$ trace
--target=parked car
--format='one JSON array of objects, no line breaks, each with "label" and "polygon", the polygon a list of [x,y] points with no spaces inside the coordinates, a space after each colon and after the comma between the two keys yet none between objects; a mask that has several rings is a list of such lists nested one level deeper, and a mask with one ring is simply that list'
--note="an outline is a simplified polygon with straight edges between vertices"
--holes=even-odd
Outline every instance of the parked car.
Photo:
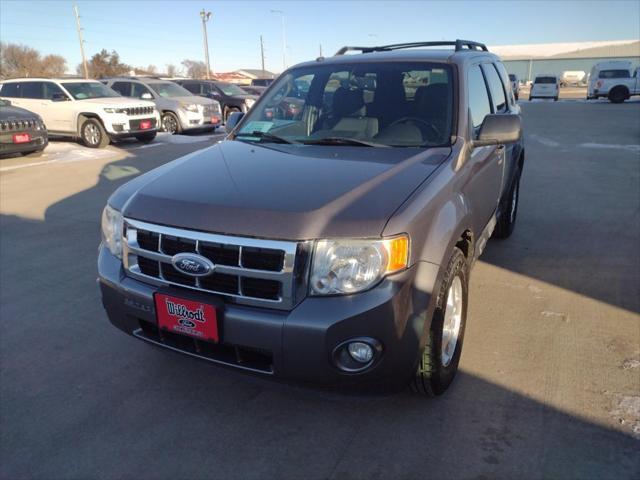
[{"label": "parked car", "polygon": [[535,98],[551,98],[555,101],[558,101],[559,93],[559,81],[557,76],[552,74],[538,74],[535,78],[530,90],[529,100],[531,101]]},{"label": "parked car", "polygon": [[520,84],[518,76],[515,74],[509,74],[509,79],[511,83],[512,90],[516,101],[520,98],[519,97]]},{"label": "parked car", "polygon": [[590,74],[588,84],[587,99],[607,98],[613,103],[621,103],[628,99],[634,95],[640,95],[640,66],[633,71],[631,62],[625,61],[610,61],[606,62],[600,62],[593,67]]},{"label": "parked car", "polygon": [[561,74],[560,81],[560,85],[563,87],[576,85],[574,86],[579,86],[586,76],[586,72],[582,71],[565,71]]},{"label": "parked car", "polygon": [[[458,41],[379,46],[365,49],[363,54],[344,55],[346,46],[336,56],[295,66],[284,72],[247,114],[231,113],[228,139],[134,179],[114,192],[104,210],[98,264],[102,301],[111,322],[120,329],[149,344],[241,370],[296,381],[328,385],[411,385],[428,396],[444,393],[456,374],[466,327],[470,271],[490,237],[508,238],[515,226],[524,156],[519,108],[509,93],[509,80],[502,62],[481,43]],[[301,78],[309,79],[311,86],[299,113],[293,118],[269,115]],[[324,93],[333,74],[344,78],[326,105]],[[366,103],[362,85],[364,77],[375,77],[375,94]],[[407,97],[411,76],[430,80]],[[443,45],[451,48],[400,51],[406,47]]]},{"label": "parked car", "polygon": [[259,79],[252,79],[250,85],[253,86],[267,87],[271,85],[273,83],[275,79],[265,78],[261,78]]},{"label": "parked car", "polygon": [[47,126],[49,136],[58,135],[80,138],[87,147],[94,148],[105,147],[113,140],[133,137],[143,142],[150,142],[155,138],[159,119],[158,113],[151,102],[124,98],[98,81],[79,79],[56,79],[25,78],[4,81],[0,83],[0,97],[11,101],[13,105],[21,107],[40,115]]},{"label": "parked car", "polygon": [[244,85],[243,84],[242,89],[248,93],[249,93],[258,97],[258,96],[262,95],[267,88],[268,87],[256,86],[248,86]]},{"label": "parked car", "polygon": [[10,101],[0,99],[0,155],[20,153],[23,155],[32,155],[39,156],[48,145],[48,137],[45,124],[40,116],[28,110],[11,105]]},{"label": "parked car", "polygon": [[247,92],[235,84],[208,80],[176,80],[177,83],[195,95],[213,99],[219,102],[222,110],[222,117],[224,122],[232,112],[245,112],[252,107],[258,97]]},{"label": "parked car", "polygon": [[220,105],[217,101],[196,96],[176,83],[170,81],[147,77],[119,77],[115,78],[103,79],[106,84],[125,97],[149,99],[154,102],[161,116],[161,124],[164,131],[173,134],[177,134],[188,131],[213,130],[221,124],[221,114]]}]

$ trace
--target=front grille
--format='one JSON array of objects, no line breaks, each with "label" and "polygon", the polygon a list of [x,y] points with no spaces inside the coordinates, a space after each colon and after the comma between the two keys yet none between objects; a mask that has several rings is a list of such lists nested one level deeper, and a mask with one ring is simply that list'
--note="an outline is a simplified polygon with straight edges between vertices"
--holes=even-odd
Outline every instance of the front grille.
[{"label": "front grille", "polygon": [[156,128],[156,119],[154,118],[146,118],[142,119],[138,119],[130,120],[129,123],[129,129],[134,131],[136,130],[140,130],[140,123],[143,121],[149,121],[151,124],[151,129]]},{"label": "front grille", "polygon": [[[124,262],[129,276],[158,285],[175,285],[221,295],[236,303],[283,309],[294,307],[296,286],[304,276],[300,271],[306,269],[306,261],[296,263],[296,252],[304,243],[291,242],[227,236],[161,226],[127,219],[125,223]],[[208,258],[215,266],[213,273],[203,277],[195,277],[179,272],[172,264],[172,257],[180,253],[193,253]]]},{"label": "front grille", "polygon": [[220,115],[220,109],[218,104],[215,104],[211,105],[204,105],[203,110],[203,116],[208,117],[214,116],[216,115]]},{"label": "front grille", "polygon": [[33,129],[40,130],[44,128],[43,124],[40,120],[36,119],[29,119],[25,120],[5,121],[0,121],[0,131],[15,131],[29,129]]},{"label": "front grille", "polygon": [[153,114],[154,110],[154,107],[150,106],[148,107],[144,106],[146,107],[133,107],[127,108],[125,109],[125,113],[130,116],[142,115],[146,115]]}]

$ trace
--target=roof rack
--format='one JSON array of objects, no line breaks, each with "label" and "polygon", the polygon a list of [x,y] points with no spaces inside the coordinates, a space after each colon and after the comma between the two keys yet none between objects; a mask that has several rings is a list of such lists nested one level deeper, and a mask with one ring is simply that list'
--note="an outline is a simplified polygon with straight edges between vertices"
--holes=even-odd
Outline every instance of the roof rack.
[{"label": "roof rack", "polygon": [[404,43],[370,47],[364,47],[346,46],[337,51],[335,56],[343,55],[350,51],[359,51],[362,53],[367,53],[398,50],[410,48],[444,46],[454,46],[456,52],[464,50],[472,50],[489,51],[484,43],[458,39],[454,41],[442,41],[420,42]]}]

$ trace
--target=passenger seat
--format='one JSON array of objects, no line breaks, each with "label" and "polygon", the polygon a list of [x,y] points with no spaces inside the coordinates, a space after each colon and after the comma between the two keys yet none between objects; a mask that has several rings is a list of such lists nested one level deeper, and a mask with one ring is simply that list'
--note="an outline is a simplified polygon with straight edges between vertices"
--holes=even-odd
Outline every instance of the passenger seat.
[{"label": "passenger seat", "polygon": [[357,138],[371,138],[378,133],[378,119],[364,116],[364,103],[363,90],[358,88],[354,89],[343,87],[339,87],[334,93],[332,101],[332,115],[322,123],[322,130],[332,130],[336,136],[347,136]]}]

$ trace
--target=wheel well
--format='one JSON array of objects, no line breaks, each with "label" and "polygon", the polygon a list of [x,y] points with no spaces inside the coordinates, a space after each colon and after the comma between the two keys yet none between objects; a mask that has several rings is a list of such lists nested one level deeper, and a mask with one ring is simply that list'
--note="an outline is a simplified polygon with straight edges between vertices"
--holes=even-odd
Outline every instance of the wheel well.
[{"label": "wheel well", "polygon": [[98,120],[103,126],[104,128],[104,125],[101,118],[97,114],[90,112],[84,112],[80,114],[79,114],[77,118],[77,132],[78,136],[81,136],[81,127],[84,122],[85,121],[90,118]]},{"label": "wheel well", "polygon": [[461,250],[465,257],[468,259],[473,257],[474,242],[472,233],[470,230],[466,230],[461,236],[456,243],[455,246]]},{"label": "wheel well", "polygon": [[624,85],[617,85],[610,90],[610,93],[620,90],[624,92],[628,97],[629,93],[629,89]]}]

